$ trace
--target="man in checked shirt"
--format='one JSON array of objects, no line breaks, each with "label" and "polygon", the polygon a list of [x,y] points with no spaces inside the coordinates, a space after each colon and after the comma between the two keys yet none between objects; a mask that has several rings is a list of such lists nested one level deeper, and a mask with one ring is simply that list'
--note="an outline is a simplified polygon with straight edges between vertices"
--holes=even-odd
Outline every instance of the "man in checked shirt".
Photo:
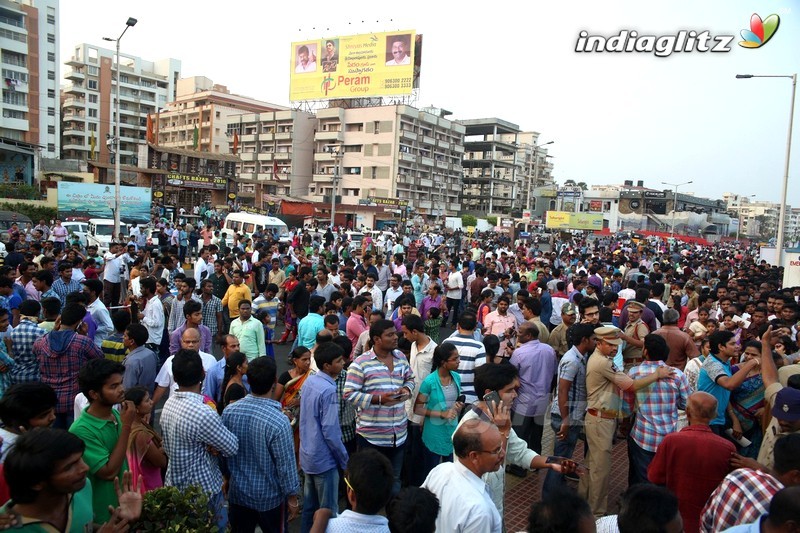
[{"label": "man in checked shirt", "polygon": [[[628,437],[629,485],[648,482],[647,473],[648,466],[655,456],[657,448],[665,436],[677,430],[678,410],[684,410],[691,392],[686,375],[676,368],[674,374],[671,378],[659,380],[644,388],[634,391],[626,391],[631,401],[635,393],[636,410],[635,422]],[[666,361],[670,353],[670,349],[663,337],[652,333],[644,336],[643,362],[629,371],[629,376],[634,380],[648,376],[660,367],[666,367]]]}]

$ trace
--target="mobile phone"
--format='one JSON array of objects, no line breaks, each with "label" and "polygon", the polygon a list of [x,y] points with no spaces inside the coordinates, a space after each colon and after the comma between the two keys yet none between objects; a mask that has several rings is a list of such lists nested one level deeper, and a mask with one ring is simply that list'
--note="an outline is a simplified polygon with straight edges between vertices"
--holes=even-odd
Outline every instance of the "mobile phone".
[{"label": "mobile phone", "polygon": [[391,399],[395,400],[402,399],[405,395],[405,393],[401,392],[390,396]]},{"label": "mobile phone", "polygon": [[492,416],[494,416],[496,407],[501,400],[499,393],[496,391],[492,391],[484,395],[484,400]]},{"label": "mobile phone", "polygon": [[458,396],[456,400],[457,403],[465,403],[466,399],[466,395],[462,394]]}]

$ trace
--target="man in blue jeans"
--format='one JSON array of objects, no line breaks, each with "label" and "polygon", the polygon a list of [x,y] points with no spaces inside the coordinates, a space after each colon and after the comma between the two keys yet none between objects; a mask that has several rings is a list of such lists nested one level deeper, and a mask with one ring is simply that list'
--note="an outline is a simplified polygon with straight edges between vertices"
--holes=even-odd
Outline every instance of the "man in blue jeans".
[{"label": "man in blue jeans", "polygon": [[320,372],[309,377],[304,384],[300,408],[303,415],[300,419],[300,448],[299,453],[300,465],[305,475],[301,529],[302,533],[308,533],[313,525],[313,516],[317,509],[322,508],[330,509],[334,517],[338,512],[338,488],[339,484],[338,469],[345,470],[349,458],[343,442],[339,423],[337,389],[335,381],[344,367],[344,350],[333,342],[323,342],[314,350],[314,358]]},{"label": "man in blue jeans", "polygon": [[[567,340],[571,347],[560,360],[558,367],[558,377],[556,394],[551,407],[551,425],[555,435],[553,456],[572,458],[579,437],[583,429],[583,420],[585,415],[587,394],[586,389],[586,367],[588,356],[594,351],[596,342],[594,335],[595,324],[579,323],[570,327],[567,334]],[[564,475],[549,469],[543,487],[543,497],[565,484]]]}]

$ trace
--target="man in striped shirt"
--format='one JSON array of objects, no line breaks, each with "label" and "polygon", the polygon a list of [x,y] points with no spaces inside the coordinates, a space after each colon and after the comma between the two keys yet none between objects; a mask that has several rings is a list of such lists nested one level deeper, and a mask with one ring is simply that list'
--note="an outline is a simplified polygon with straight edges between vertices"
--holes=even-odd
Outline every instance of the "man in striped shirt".
[{"label": "man in striped shirt", "polygon": [[477,318],[474,314],[465,312],[458,318],[458,330],[449,337],[446,341],[455,345],[458,350],[460,361],[457,371],[461,377],[462,391],[466,398],[466,404],[474,403],[478,400],[474,388],[474,374],[475,368],[486,363],[486,355],[484,345],[475,339],[474,332],[477,326]]},{"label": "man in striped shirt", "polygon": [[343,395],[345,400],[353,403],[358,410],[356,421],[356,440],[359,449],[374,448],[390,460],[394,472],[393,495],[400,491],[400,481],[408,421],[404,405],[414,389],[414,376],[405,357],[397,348],[398,336],[394,323],[390,320],[379,320],[371,325],[369,334],[373,344],[373,349],[357,357],[349,367]]}]

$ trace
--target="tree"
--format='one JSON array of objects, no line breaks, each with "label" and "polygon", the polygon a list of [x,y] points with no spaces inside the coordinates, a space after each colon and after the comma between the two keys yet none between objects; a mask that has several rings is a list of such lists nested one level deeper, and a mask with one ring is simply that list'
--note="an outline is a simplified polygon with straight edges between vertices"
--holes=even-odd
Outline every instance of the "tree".
[{"label": "tree", "polygon": [[462,226],[467,227],[471,226],[473,227],[477,225],[477,219],[475,216],[469,215],[463,215],[461,216]]},{"label": "tree", "polygon": [[577,185],[579,187],[584,191],[588,190],[588,185],[584,182],[578,182]]}]

